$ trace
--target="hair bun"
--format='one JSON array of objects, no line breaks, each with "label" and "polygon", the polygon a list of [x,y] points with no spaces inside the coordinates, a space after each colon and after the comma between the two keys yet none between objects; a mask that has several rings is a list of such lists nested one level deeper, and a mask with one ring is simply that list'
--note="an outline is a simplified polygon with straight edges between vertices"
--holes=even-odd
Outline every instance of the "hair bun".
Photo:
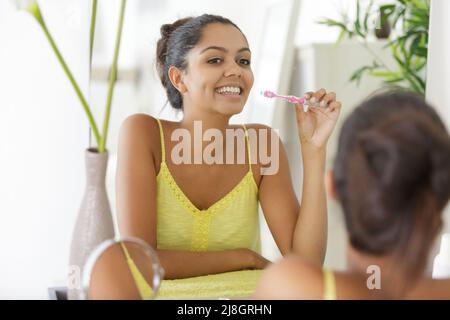
[{"label": "hair bun", "polygon": [[395,172],[398,168],[399,161],[401,157],[398,146],[390,137],[385,135],[385,132],[382,132],[374,130],[370,130],[363,133],[358,137],[357,142],[364,156],[364,160],[368,165],[373,175],[382,185],[387,186],[391,185],[396,180],[392,181],[395,176]]},{"label": "hair bun", "polygon": [[447,135],[443,134],[434,139],[436,147],[430,154],[432,166],[431,182],[431,186],[433,190],[438,196],[438,203],[439,207],[444,207],[447,201],[450,191],[444,192],[446,190],[450,190],[450,142]]},{"label": "hair bun", "polygon": [[161,26],[160,31],[162,37],[169,38],[170,36],[176,28],[173,24],[165,24]]},{"label": "hair bun", "polygon": [[178,20],[171,24],[163,24],[160,29],[161,36],[168,39],[176,29],[188,22],[188,21],[192,20],[192,17],[187,17]]}]

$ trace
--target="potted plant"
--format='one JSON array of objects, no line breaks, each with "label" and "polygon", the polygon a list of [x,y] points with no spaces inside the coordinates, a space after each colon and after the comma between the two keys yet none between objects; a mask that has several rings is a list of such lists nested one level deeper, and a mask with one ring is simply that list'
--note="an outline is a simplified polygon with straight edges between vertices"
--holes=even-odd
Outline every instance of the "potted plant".
[{"label": "potted plant", "polygon": [[[108,156],[106,145],[114,88],[117,77],[117,65],[122,31],[126,0],[121,0],[121,4],[113,60],[109,77],[109,84],[102,131],[100,132],[89,105],[59,50],[46,25],[37,0],[30,1],[17,1],[19,8],[31,14],[42,29],[51,47],[77,95],[87,117],[97,145],[97,148],[88,148],[85,153],[86,167],[86,188],[73,232],[70,252],[69,273],[69,298],[75,299],[79,298],[80,283],[83,267],[89,255],[94,248],[105,240],[114,238],[114,229],[110,207],[106,191],[105,180]],[[90,61],[92,61],[92,54],[97,6],[97,0],[92,0],[92,14],[90,30]]]},{"label": "potted plant", "polygon": [[[425,96],[426,83],[425,79],[426,75],[429,17],[430,9],[430,0],[397,0],[390,4],[381,5],[377,10],[373,11],[373,0],[371,0],[363,13],[361,9],[360,2],[356,0],[356,18],[352,23],[348,23],[349,19],[347,14],[343,14],[343,20],[324,19],[317,23],[341,29],[337,44],[345,37],[354,38],[370,52],[373,57],[372,64],[363,66],[353,72],[350,81],[355,81],[359,84],[364,75],[374,76],[383,79],[385,85],[407,89]],[[383,47],[390,50],[396,64],[395,69],[388,67],[367,45],[367,39],[371,36],[373,31],[378,38],[387,38],[389,42]],[[375,13],[376,17],[375,29],[370,29],[370,22]]]}]

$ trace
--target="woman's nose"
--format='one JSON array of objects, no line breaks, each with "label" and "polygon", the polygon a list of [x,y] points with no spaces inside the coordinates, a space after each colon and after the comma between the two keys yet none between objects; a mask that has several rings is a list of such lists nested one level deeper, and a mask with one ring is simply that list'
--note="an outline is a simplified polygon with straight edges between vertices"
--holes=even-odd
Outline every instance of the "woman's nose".
[{"label": "woman's nose", "polygon": [[225,70],[224,75],[227,77],[232,76],[236,76],[241,77],[242,73],[242,69],[240,67],[236,62],[231,62],[233,63],[228,64]]}]

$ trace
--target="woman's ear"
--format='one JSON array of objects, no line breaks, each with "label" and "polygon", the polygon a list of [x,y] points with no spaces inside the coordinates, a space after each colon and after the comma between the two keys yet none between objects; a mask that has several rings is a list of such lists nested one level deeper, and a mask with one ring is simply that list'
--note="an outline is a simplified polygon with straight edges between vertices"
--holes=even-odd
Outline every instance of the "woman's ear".
[{"label": "woman's ear", "polygon": [[333,169],[332,171],[331,169],[326,172],[325,180],[326,188],[327,192],[333,200],[337,200],[337,198],[336,194],[333,180],[334,174]]},{"label": "woman's ear", "polygon": [[184,84],[182,75],[182,71],[177,68],[173,66],[170,66],[168,71],[168,75],[169,79],[174,87],[181,93],[183,93],[187,91],[186,87]]}]

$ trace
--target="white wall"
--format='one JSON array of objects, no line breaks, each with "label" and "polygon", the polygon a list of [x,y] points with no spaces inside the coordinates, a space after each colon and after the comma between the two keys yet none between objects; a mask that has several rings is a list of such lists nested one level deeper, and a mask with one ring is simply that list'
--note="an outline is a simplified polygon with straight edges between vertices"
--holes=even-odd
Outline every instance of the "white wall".
[{"label": "white wall", "polygon": [[[0,251],[2,255],[0,266],[0,299],[18,298],[31,299],[47,299],[47,288],[56,284],[63,284],[66,273],[72,228],[84,188],[84,150],[87,146],[88,128],[86,118],[76,96],[40,28],[30,14],[16,13],[3,3],[3,14],[0,23],[0,118]],[[78,0],[47,0],[41,2],[44,17],[62,53],[84,93],[88,94],[88,26],[80,21],[89,20],[88,2],[80,4]]]}]

